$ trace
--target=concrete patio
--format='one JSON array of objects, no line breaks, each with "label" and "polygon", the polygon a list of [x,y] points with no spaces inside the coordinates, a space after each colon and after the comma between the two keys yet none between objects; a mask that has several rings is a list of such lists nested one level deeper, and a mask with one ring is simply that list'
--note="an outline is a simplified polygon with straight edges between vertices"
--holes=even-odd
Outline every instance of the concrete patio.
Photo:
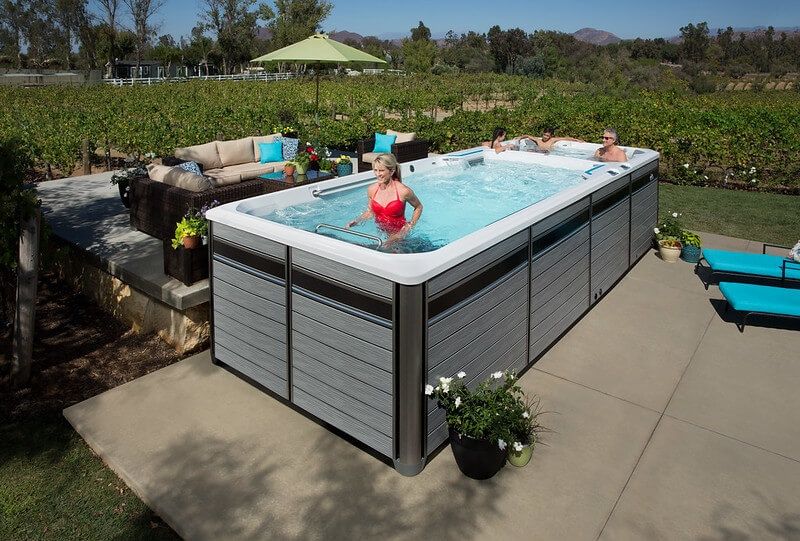
[{"label": "concrete patio", "polygon": [[[716,285],[706,291],[689,263],[665,264],[651,251],[619,284],[520,379],[526,392],[539,394],[548,413],[543,422],[551,429],[525,469],[507,466],[491,481],[477,482],[461,476],[448,448],[435,457],[418,477],[403,478],[388,466],[212,363],[207,351],[66,409],[64,414],[86,441],[139,495],[181,535],[190,539],[554,539],[558,540],[693,539],[800,539],[800,334],[796,323],[780,320],[757,320],[741,334],[724,310]],[[705,246],[760,251],[759,243],[704,234]]]}]

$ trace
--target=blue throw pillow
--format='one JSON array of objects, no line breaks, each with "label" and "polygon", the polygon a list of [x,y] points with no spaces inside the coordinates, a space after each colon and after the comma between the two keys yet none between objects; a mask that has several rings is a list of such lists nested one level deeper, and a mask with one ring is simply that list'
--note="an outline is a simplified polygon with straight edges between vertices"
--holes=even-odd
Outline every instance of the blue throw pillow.
[{"label": "blue throw pillow", "polygon": [[181,168],[189,172],[202,176],[202,170],[201,165],[194,161],[188,161],[186,162],[180,163],[177,167]]},{"label": "blue throw pillow", "polygon": [[284,137],[281,139],[283,147],[283,160],[292,160],[296,157],[297,153],[299,139],[295,138]]},{"label": "blue throw pillow", "polygon": [[394,143],[397,137],[396,135],[388,135],[376,132],[375,135],[375,144],[372,152],[381,153],[391,153],[391,147]]},{"label": "blue throw pillow", "polygon": [[277,140],[267,143],[259,143],[260,157],[260,163],[278,162],[283,160],[283,146],[281,140]]}]

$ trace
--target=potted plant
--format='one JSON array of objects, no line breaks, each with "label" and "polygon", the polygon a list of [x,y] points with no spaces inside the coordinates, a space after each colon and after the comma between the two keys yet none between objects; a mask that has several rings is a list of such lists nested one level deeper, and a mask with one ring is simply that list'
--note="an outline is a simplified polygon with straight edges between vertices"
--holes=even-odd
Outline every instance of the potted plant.
[{"label": "potted plant", "polygon": [[507,458],[510,463],[517,467],[523,467],[528,464],[532,456],[533,449],[535,444],[539,439],[539,434],[546,430],[539,422],[539,417],[542,412],[541,407],[541,403],[538,397],[533,397],[524,401],[524,407],[519,415],[511,420],[515,421],[512,426],[513,442],[508,448],[508,454]]},{"label": "potted plant", "polygon": [[460,372],[453,378],[440,377],[438,386],[426,385],[425,394],[438,401],[439,406],[445,409],[450,436],[451,448],[459,469],[467,476],[476,479],[487,479],[495,475],[505,464],[509,444],[514,449],[524,449],[524,443],[515,439],[524,436],[521,420],[525,419],[524,415],[538,415],[538,410],[530,410],[515,375],[497,371],[471,391],[465,384],[465,372]]},{"label": "potted plant", "polygon": [[218,201],[214,201],[206,204],[199,210],[190,209],[182,219],[176,226],[175,235],[172,241],[173,250],[182,245],[185,249],[193,249],[198,247],[204,240],[208,232],[208,222],[206,218],[206,212],[212,208],[218,205]]},{"label": "potted plant", "polygon": [[116,185],[118,188],[121,201],[126,208],[130,208],[131,204],[130,199],[130,179],[136,176],[147,176],[147,170],[138,164],[137,166],[121,170],[113,174],[110,180],[110,185]]},{"label": "potted plant", "polygon": [[683,229],[681,233],[681,238],[680,238],[682,246],[681,257],[684,261],[691,263],[698,263],[701,256],[701,238],[696,234],[688,230]]},{"label": "potted plant", "polygon": [[353,170],[353,166],[352,161],[350,157],[346,155],[342,155],[337,158],[336,163],[336,172],[338,176],[343,176],[347,175],[352,174]]},{"label": "potted plant", "polygon": [[311,163],[311,156],[308,152],[304,151],[298,153],[293,161],[295,165],[297,175],[305,175]]},{"label": "potted plant", "polygon": [[288,161],[284,166],[284,175],[288,177],[292,176],[295,174],[296,170],[296,163],[293,161]]},{"label": "potted plant", "polygon": [[660,257],[666,262],[673,263],[677,261],[680,255],[682,246],[680,239],[682,235],[683,229],[679,220],[680,214],[676,212],[669,212],[666,218],[661,221],[658,227],[654,228],[655,237],[658,243]]}]

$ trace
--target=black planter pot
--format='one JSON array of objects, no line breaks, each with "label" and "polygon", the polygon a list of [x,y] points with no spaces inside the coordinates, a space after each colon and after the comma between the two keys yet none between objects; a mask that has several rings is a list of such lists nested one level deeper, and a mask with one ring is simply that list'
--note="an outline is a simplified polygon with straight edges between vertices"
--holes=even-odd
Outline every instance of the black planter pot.
[{"label": "black planter pot", "polygon": [[119,191],[121,200],[123,204],[126,208],[130,208],[131,204],[130,199],[130,195],[129,184],[127,180],[120,180],[117,184]]},{"label": "black planter pot", "polygon": [[504,465],[506,461],[506,450],[500,449],[496,442],[491,442],[487,440],[479,440],[466,436],[460,436],[455,430],[449,429],[451,448],[457,464],[463,474],[473,479],[484,480],[493,477]]}]

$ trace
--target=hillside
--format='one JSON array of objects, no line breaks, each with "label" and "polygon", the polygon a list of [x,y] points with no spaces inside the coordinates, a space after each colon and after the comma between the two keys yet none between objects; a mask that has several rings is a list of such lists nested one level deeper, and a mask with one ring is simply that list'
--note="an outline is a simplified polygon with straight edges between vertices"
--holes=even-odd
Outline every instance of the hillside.
[{"label": "hillside", "polygon": [[612,33],[605,31],[592,28],[583,28],[571,34],[578,40],[596,45],[606,45],[619,42],[621,39]]}]

